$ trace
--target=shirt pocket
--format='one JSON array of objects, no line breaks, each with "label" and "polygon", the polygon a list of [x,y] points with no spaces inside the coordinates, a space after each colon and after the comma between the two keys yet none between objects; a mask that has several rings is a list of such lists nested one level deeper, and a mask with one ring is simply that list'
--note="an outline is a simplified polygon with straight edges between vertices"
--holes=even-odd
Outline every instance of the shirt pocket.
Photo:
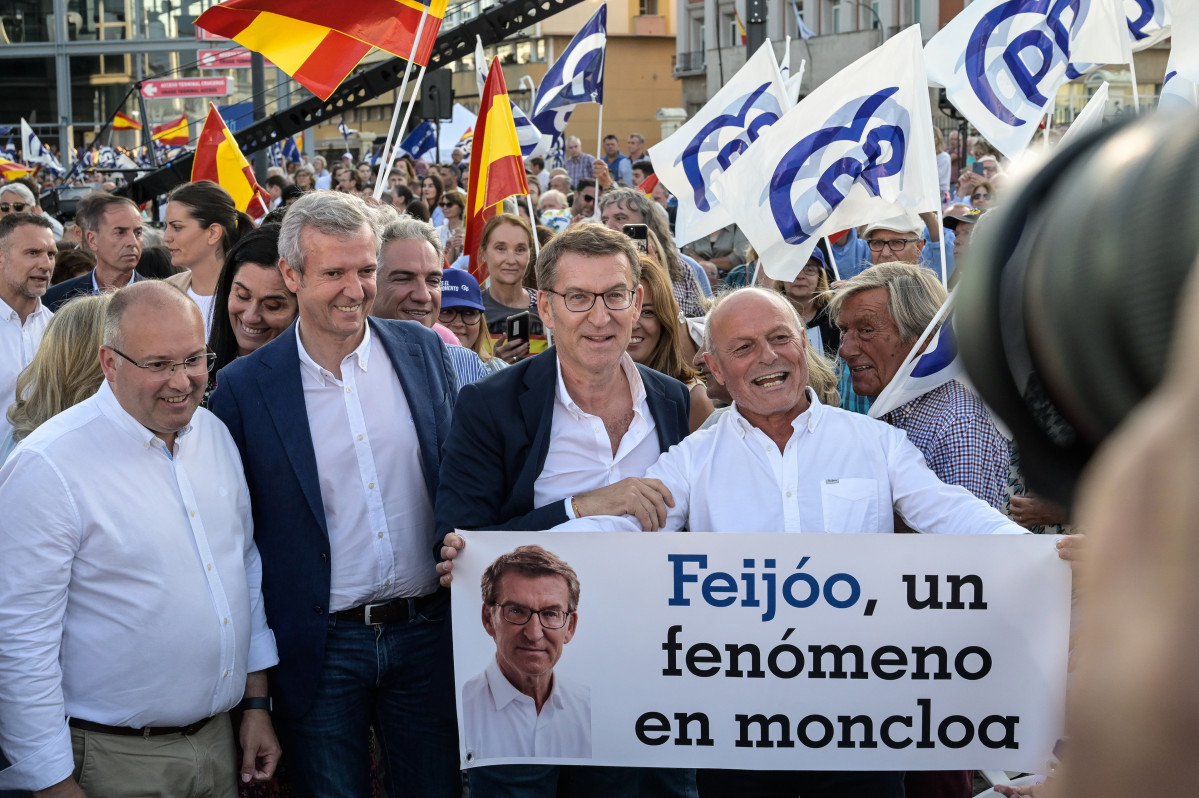
[{"label": "shirt pocket", "polygon": [[878,507],[877,480],[862,478],[825,479],[821,484],[821,494],[823,511],[824,529],[825,533],[853,533],[878,531],[877,517]]}]

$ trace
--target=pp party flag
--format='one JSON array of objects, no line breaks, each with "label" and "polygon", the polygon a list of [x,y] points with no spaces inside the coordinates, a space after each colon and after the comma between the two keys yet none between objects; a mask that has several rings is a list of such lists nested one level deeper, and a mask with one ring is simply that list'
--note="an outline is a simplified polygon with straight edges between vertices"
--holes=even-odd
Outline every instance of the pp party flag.
[{"label": "pp party flag", "polygon": [[1100,128],[1104,120],[1109,94],[1109,84],[1105,81],[1090,99],[1085,107],[1076,117],[1058,143],[1059,148],[1067,146],[1070,142],[1090,132]]},{"label": "pp party flag", "polygon": [[436,133],[434,125],[429,120],[423,120],[401,143],[399,148],[415,159],[419,159],[426,153],[435,148],[436,144]]},{"label": "pp party flag", "polygon": [[302,134],[300,134],[298,142],[295,137],[289,137],[284,140],[282,144],[282,157],[286,162],[297,163],[301,163]]},{"label": "pp party flag", "polygon": [[800,13],[797,5],[793,2],[791,6],[796,17],[797,29],[802,39],[807,40],[817,36],[805,23]]},{"label": "pp party flag", "polygon": [[7,158],[0,157],[0,178],[11,179],[28,176],[34,173],[35,168],[23,164],[17,163]]},{"label": "pp party flag", "polygon": [[178,118],[156,126],[152,127],[152,139],[163,146],[182,146],[187,145],[190,139],[189,121],[184,114]]},{"label": "pp party flag", "polygon": [[959,357],[951,308],[954,298],[952,292],[917,341],[891,380],[871,405],[868,416],[877,419],[953,379],[964,379],[965,371]]},{"label": "pp party flag", "polygon": [[191,176],[192,181],[207,180],[217,183],[229,193],[238,209],[257,219],[265,215],[269,206],[270,196],[257,182],[250,166],[214,104],[210,103],[210,109],[197,143]]},{"label": "pp party flag", "polygon": [[234,40],[243,46],[262,54],[277,66],[322,99],[327,99],[373,46],[406,60],[412,55],[418,28],[426,8],[427,13],[413,61],[422,66],[427,64],[447,6],[447,0],[434,0],[427,6],[416,0],[355,0],[351,3],[335,3],[324,0],[228,0],[203,12],[194,24],[208,31]]},{"label": "pp party flag", "polygon": [[565,146],[565,130],[576,104],[569,104],[554,108],[533,116],[532,122],[541,134],[541,144],[539,148],[547,158],[547,162],[552,161],[552,167],[559,167],[563,165],[563,158]]},{"label": "pp party flag", "polygon": [[1127,17],[1128,27],[1133,39],[1132,47],[1133,51],[1140,51],[1154,45],[1171,35],[1171,15],[1167,6],[1167,0],[1123,0],[1124,9]]},{"label": "pp party flag", "polygon": [[0,148],[0,157],[12,161],[17,161],[17,150],[10,136],[6,145]]},{"label": "pp party flag", "polygon": [[543,113],[562,106],[588,102],[603,103],[603,83],[606,46],[606,31],[607,7],[605,2],[573,38],[543,78],[533,106],[534,122]]},{"label": "pp party flag", "polygon": [[1091,60],[1107,64],[1127,61],[1127,38],[1114,35],[1113,17],[1117,0],[1073,0],[1064,3],[1045,0],[975,0],[930,40],[925,50],[929,82],[946,87],[948,99],[977,129],[982,136],[1011,158],[1026,148],[1047,108],[1067,78],[1070,61]]},{"label": "pp party flag", "polygon": [[143,130],[142,124],[128,115],[121,112],[117,112],[112,121],[113,128],[119,130]]},{"label": "pp party flag", "polygon": [[63,173],[63,167],[51,150],[42,143],[24,118],[21,118],[22,150],[24,162],[29,165],[41,165],[54,172],[59,174]]},{"label": "pp party flag", "polygon": [[778,121],[790,107],[771,44],[767,41],[705,106],[673,134],[649,150],[658,180],[679,200],[674,234],[677,241],[685,243],[697,240],[732,223],[733,218],[712,190],[713,182],[753,145],[770,125]]},{"label": "pp party flag", "polygon": [[528,194],[528,187],[508,95],[499,60],[494,58],[488,74],[475,127],[470,157],[465,238],[464,247],[470,258],[469,272],[481,283],[489,276],[478,257],[483,227],[488,219],[495,215],[497,205],[510,196]]},{"label": "pp party flag", "polygon": [[[543,144],[541,133],[520,107],[510,99],[511,109],[523,157],[530,157],[543,154],[548,148],[548,144]],[[475,53],[475,70],[478,93],[482,96],[487,75],[486,60],[481,39],[477,35]]]},{"label": "pp party flag", "polygon": [[938,210],[940,201],[929,100],[921,48],[920,27],[915,24],[829,79],[762,133],[757,141],[713,183],[717,199],[750,240],[770,277],[791,281],[806,262],[821,235],[896,215],[897,207],[913,211]]}]

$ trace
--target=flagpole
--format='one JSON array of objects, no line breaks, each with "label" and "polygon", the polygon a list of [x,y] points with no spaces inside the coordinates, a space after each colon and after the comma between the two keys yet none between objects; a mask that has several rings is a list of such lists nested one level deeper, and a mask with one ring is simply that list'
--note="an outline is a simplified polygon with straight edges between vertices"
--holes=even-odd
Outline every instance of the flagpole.
[{"label": "flagpole", "polygon": [[[599,103],[599,107],[597,129],[597,144],[598,154],[601,161],[603,160],[602,143],[602,129],[603,103]],[[596,199],[594,203],[593,218],[600,219],[600,208],[599,195],[600,187],[598,181],[596,181]]]},{"label": "flagpole", "polygon": [[[406,66],[383,152],[386,157],[386,163],[379,173],[373,195],[376,200],[380,200],[389,177],[394,156],[392,149],[392,140],[395,135],[400,109],[403,103],[406,89],[414,62],[421,42],[421,37],[429,12],[429,5],[424,5],[410,54]],[[413,98],[405,115],[402,129],[407,126],[411,113],[412,107],[417,99],[417,93],[425,71],[425,66],[422,65],[415,84]]]},{"label": "flagpole", "polygon": [[533,241],[535,254],[534,256],[535,260],[539,256],[540,252],[539,242],[536,231],[537,223],[537,217],[534,211],[530,196],[526,191],[525,198],[530,215],[530,219],[533,227]]},{"label": "flagpole", "polygon": [[1140,106],[1137,76],[1135,65],[1135,54],[1129,58],[1129,64],[1131,79],[1131,83],[1134,106],[1134,111],[1140,113]]},{"label": "flagpole", "polygon": [[1048,148],[1050,142],[1049,141],[1050,128],[1052,123],[1053,112],[1049,111],[1046,115],[1044,124],[1043,139],[1044,146]]},{"label": "flagpole", "polygon": [[833,272],[835,281],[840,281],[839,271],[833,251],[833,242],[826,236],[825,238],[829,259]]},{"label": "flagpole", "polygon": [[947,277],[946,256],[944,230],[944,223],[943,208],[939,201],[937,209],[937,218],[940,229],[939,234],[940,266],[942,284],[947,286]]}]

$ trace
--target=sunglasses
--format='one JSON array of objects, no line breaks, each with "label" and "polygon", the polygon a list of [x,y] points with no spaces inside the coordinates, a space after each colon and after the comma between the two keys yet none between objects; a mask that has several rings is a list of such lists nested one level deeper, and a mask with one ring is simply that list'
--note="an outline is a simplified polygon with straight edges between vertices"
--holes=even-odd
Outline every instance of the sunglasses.
[{"label": "sunglasses", "polygon": [[976,193],[971,196],[972,200],[976,200],[983,199],[989,200],[992,196],[988,193]]},{"label": "sunglasses", "polygon": [[24,211],[26,207],[32,207],[27,204],[28,203],[19,202],[15,203],[0,203],[0,212],[8,213],[11,210],[18,212]]},{"label": "sunglasses", "polygon": [[439,202],[439,206],[444,208],[449,207],[456,207],[455,203],[447,201]]}]

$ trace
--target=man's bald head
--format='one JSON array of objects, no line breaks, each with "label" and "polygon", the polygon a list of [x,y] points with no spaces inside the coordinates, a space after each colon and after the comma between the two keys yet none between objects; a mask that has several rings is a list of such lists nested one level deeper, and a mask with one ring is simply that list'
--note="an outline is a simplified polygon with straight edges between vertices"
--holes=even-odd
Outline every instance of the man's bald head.
[{"label": "man's bald head", "polygon": [[204,320],[199,307],[179,289],[172,285],[159,281],[140,281],[129,285],[115,292],[107,310],[105,320],[104,345],[121,349],[124,338],[123,320],[132,310],[138,321],[160,315],[190,317],[199,328],[203,339]]}]

